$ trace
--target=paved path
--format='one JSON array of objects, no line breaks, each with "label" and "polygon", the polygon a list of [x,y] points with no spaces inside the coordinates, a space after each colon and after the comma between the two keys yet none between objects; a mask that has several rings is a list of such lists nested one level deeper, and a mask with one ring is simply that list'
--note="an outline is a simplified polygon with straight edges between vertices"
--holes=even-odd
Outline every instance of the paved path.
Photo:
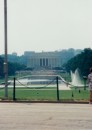
[{"label": "paved path", "polygon": [[62,104],[54,103],[0,103],[0,130],[92,130],[92,105],[88,104],[66,104],[60,103]]}]

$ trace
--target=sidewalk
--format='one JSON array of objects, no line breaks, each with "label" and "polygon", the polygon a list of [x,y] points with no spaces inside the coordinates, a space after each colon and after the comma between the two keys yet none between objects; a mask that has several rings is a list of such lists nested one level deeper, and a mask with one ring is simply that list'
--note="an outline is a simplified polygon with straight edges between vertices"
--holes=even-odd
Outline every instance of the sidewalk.
[{"label": "sidewalk", "polygon": [[4,103],[0,103],[0,130],[92,130],[92,105],[88,104],[83,104],[59,103],[8,103],[8,102],[6,103],[2,102]]}]

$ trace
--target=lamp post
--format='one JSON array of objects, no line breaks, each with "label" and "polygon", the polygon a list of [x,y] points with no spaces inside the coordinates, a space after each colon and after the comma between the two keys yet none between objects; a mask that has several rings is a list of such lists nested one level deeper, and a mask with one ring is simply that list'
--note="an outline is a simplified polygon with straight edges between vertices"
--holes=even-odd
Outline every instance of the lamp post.
[{"label": "lamp post", "polygon": [[7,55],[7,0],[4,0],[4,38],[5,52],[4,63],[4,67],[5,81],[5,98],[9,97],[8,96],[8,68]]}]

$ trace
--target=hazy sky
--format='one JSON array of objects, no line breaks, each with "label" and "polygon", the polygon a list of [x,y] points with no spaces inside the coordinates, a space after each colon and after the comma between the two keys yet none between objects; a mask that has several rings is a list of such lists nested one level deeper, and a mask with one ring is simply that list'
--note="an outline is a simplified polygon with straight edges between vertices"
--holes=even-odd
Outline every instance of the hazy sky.
[{"label": "hazy sky", "polygon": [[[8,22],[8,53],[16,52],[20,55],[24,53],[24,51],[49,51],[60,50],[69,48],[82,49],[90,47],[91,49],[92,45],[92,0],[7,0]],[[4,0],[0,0],[0,54],[4,53],[4,4]]]}]

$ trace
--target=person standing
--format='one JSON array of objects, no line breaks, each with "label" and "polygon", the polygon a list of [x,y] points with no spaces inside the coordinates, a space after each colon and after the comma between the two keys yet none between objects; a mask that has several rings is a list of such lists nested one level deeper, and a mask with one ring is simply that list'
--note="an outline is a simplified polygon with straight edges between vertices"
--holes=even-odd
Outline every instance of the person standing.
[{"label": "person standing", "polygon": [[89,103],[92,104],[92,68],[90,68],[90,73],[88,75],[88,79],[87,80],[90,93],[90,96]]}]

